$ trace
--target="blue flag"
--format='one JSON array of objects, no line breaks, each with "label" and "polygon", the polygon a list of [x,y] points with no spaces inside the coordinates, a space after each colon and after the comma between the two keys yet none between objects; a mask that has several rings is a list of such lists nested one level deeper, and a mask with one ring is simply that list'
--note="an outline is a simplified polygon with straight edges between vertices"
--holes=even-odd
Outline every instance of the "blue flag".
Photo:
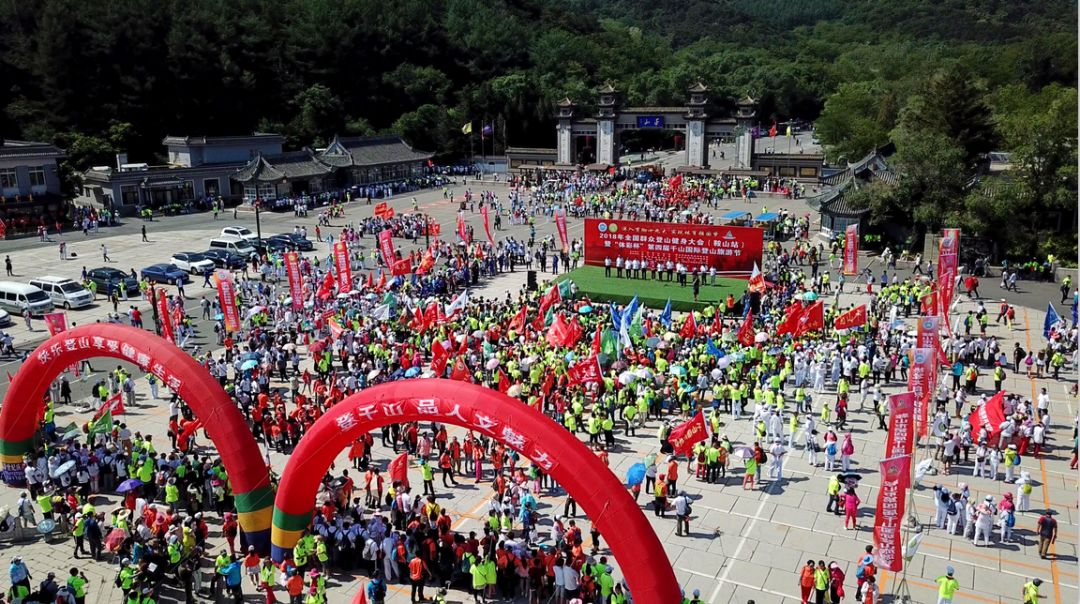
[{"label": "blue flag", "polygon": [[622,322],[622,315],[614,303],[610,303],[610,310],[613,329],[617,332],[620,330]]},{"label": "blue flag", "polygon": [[666,327],[664,328],[670,329],[672,325],[672,313],[671,302],[670,297],[667,301],[664,309],[660,316],[660,322]]},{"label": "blue flag", "polygon": [[1049,339],[1051,328],[1059,322],[1060,318],[1053,306],[1049,301],[1045,320],[1044,321],[1044,333],[1043,331],[1044,338]]},{"label": "blue flag", "polygon": [[623,311],[622,318],[622,326],[629,327],[635,316],[638,310],[640,303],[638,296],[636,294],[635,296]]},{"label": "blue flag", "polygon": [[724,357],[725,353],[721,350],[717,348],[712,338],[708,338],[706,346],[706,352],[710,355],[720,358]]}]

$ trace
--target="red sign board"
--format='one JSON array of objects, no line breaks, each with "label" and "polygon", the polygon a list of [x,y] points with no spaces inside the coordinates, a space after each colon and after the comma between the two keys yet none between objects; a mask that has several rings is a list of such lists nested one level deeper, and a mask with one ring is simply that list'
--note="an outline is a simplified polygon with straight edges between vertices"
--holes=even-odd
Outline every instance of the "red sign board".
[{"label": "red sign board", "polygon": [[705,266],[723,273],[750,274],[756,262],[761,264],[763,245],[763,229],[748,227],[698,225],[620,220],[585,219],[585,264],[603,266],[606,257],[614,264],[617,258],[682,263],[692,270]]},{"label": "red sign board", "polygon": [[901,540],[901,530],[904,520],[906,491],[910,484],[910,454],[886,459],[880,462],[881,484],[878,493],[874,527],[874,540],[876,548],[875,559],[878,567],[895,572],[901,571],[903,567]]}]

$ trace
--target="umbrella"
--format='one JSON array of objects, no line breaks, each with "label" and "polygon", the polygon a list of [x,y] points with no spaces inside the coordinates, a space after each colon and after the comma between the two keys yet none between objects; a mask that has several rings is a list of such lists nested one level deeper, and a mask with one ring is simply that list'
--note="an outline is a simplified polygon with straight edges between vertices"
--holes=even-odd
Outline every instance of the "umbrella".
[{"label": "umbrella", "polygon": [[216,313],[214,316],[214,320],[223,320],[224,316],[223,313]]},{"label": "umbrella", "polygon": [[140,487],[143,485],[142,481],[137,479],[128,479],[121,483],[116,489],[116,493],[125,493]]},{"label": "umbrella", "polygon": [[650,348],[656,348],[659,344],[661,340],[657,337],[650,337],[645,342],[646,346]]},{"label": "umbrella", "polygon": [[852,472],[846,472],[838,475],[838,478],[846,482],[851,481],[853,482],[861,480],[862,476],[856,473]]},{"label": "umbrella", "polygon": [[757,343],[761,343],[766,342],[769,338],[769,334],[765,332],[758,332],[755,336],[754,341]]},{"label": "umbrella", "polygon": [[812,291],[808,291],[796,297],[805,301],[813,301],[818,299],[818,294]]},{"label": "umbrella", "polygon": [[76,463],[74,460],[70,460],[65,462],[53,470],[50,474],[52,478],[57,478],[70,470],[75,467]]},{"label": "umbrella", "polygon": [[482,330],[477,329],[479,330],[476,330],[471,334],[473,338],[481,338],[485,336],[485,332]]},{"label": "umbrella", "polygon": [[297,348],[295,344],[290,342],[290,343],[285,344],[282,349],[289,351],[293,351]]},{"label": "umbrella", "polygon": [[642,463],[636,463],[628,468],[626,478],[626,484],[630,487],[641,484],[644,480],[646,472],[646,466]]},{"label": "umbrella", "polygon": [[678,365],[673,365],[670,369],[670,373],[674,375],[683,376],[687,375],[687,371],[685,367]]},{"label": "umbrella", "polygon": [[419,366],[414,366],[407,369],[404,375],[407,378],[412,378],[420,374],[421,370]]},{"label": "umbrella", "polygon": [[651,465],[655,463],[657,457],[657,453],[651,453],[647,455],[646,455],[644,463],[647,465],[645,466]]},{"label": "umbrella", "polygon": [[722,373],[719,368],[714,368],[710,373],[711,378],[715,380],[719,380],[722,376]]},{"label": "umbrella", "polygon": [[310,353],[314,354],[318,354],[322,352],[326,347],[326,343],[322,340],[311,343],[308,348]]},{"label": "umbrella", "polygon": [[634,372],[638,377],[642,379],[654,379],[655,377],[654,373],[650,370],[644,367],[640,367]]},{"label": "umbrella", "polygon": [[730,364],[732,359],[730,355],[717,359],[717,369],[712,370],[718,374],[714,376],[714,379],[720,379],[720,374],[719,369],[727,368]]},{"label": "umbrella", "polygon": [[380,369],[375,369],[369,372],[368,371],[367,378],[369,380],[373,380],[380,375],[382,370]]},{"label": "umbrella", "polygon": [[495,370],[499,366],[500,362],[498,358],[491,358],[485,365],[486,370]]},{"label": "umbrella", "polygon": [[630,371],[625,371],[618,376],[618,380],[622,385],[626,386],[632,383],[637,380],[636,374]]},{"label": "umbrella", "polygon": [[578,310],[579,314],[588,314],[592,312],[593,308],[589,305],[584,305],[586,306],[583,306]]},{"label": "umbrella", "polygon": [[514,384],[516,385],[511,386],[507,392],[507,396],[514,397],[520,396],[523,387],[519,384]]},{"label": "umbrella", "polygon": [[564,357],[564,360],[568,362],[572,362],[576,359],[576,355],[573,351],[569,351]]},{"label": "umbrella", "polygon": [[669,347],[669,343],[665,340],[661,340],[658,344],[657,348],[661,350],[665,350]]},{"label": "umbrella", "polygon": [[257,314],[264,311],[266,309],[260,305],[256,305],[247,310],[245,314],[246,318],[250,318]]},{"label": "umbrella", "polygon": [[243,362],[240,368],[244,371],[250,370],[257,367],[258,363],[256,360],[250,359]]},{"label": "umbrella", "polygon": [[750,447],[746,446],[741,446],[735,448],[732,453],[733,456],[739,457],[745,460],[750,459],[754,457],[754,449]]}]

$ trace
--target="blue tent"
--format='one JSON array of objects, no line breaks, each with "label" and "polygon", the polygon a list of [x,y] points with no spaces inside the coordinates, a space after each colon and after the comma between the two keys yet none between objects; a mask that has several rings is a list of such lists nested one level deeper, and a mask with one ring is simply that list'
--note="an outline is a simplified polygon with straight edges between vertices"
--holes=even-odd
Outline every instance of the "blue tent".
[{"label": "blue tent", "polygon": [[767,212],[761,214],[754,218],[754,222],[770,222],[774,221],[778,219],[779,215],[778,213],[771,212]]},{"label": "blue tent", "polygon": [[733,220],[748,219],[752,218],[753,214],[744,210],[734,210],[736,211],[731,211],[719,217],[723,220],[731,221]]}]

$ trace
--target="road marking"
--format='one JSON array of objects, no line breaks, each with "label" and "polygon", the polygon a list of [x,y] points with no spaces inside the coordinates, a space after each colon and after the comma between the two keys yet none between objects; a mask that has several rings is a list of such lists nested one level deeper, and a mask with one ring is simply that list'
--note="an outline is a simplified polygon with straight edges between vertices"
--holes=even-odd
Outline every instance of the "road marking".
[{"label": "road marking", "polygon": [[[768,502],[769,497],[765,496],[762,499],[749,525],[742,532],[742,536],[733,554],[727,558],[725,570],[718,579],[717,585],[709,599],[709,604],[713,604],[715,602],[723,583],[728,582],[728,576],[733,566],[746,543],[755,525],[761,518],[761,514]],[[770,482],[768,487],[762,491],[767,495],[769,490],[775,482]]]},{"label": "road marking", "polygon": [[[722,583],[729,583],[733,585],[740,586],[755,591],[790,599],[800,602],[802,597],[773,590],[763,587],[758,587],[734,580],[726,579],[716,579],[714,575],[710,575],[689,569],[679,567],[675,569],[694,575],[716,580]],[[720,585],[718,585],[717,590],[719,589]]]},{"label": "road marking", "polygon": [[[1056,604],[1061,604],[1062,600],[1061,596],[1059,570],[1057,563],[1056,544],[1050,543],[1048,550],[1050,557],[1050,564],[1055,600]],[[1047,473],[1044,458],[1038,458],[1042,481],[1043,502],[1048,510],[1053,508],[1049,492]],[[1025,329],[1025,337],[1028,350],[1032,350],[1031,335],[1028,312],[1026,307],[1023,312]],[[1032,402],[1038,399],[1036,382],[1034,378],[1029,378],[1032,395]]]}]

